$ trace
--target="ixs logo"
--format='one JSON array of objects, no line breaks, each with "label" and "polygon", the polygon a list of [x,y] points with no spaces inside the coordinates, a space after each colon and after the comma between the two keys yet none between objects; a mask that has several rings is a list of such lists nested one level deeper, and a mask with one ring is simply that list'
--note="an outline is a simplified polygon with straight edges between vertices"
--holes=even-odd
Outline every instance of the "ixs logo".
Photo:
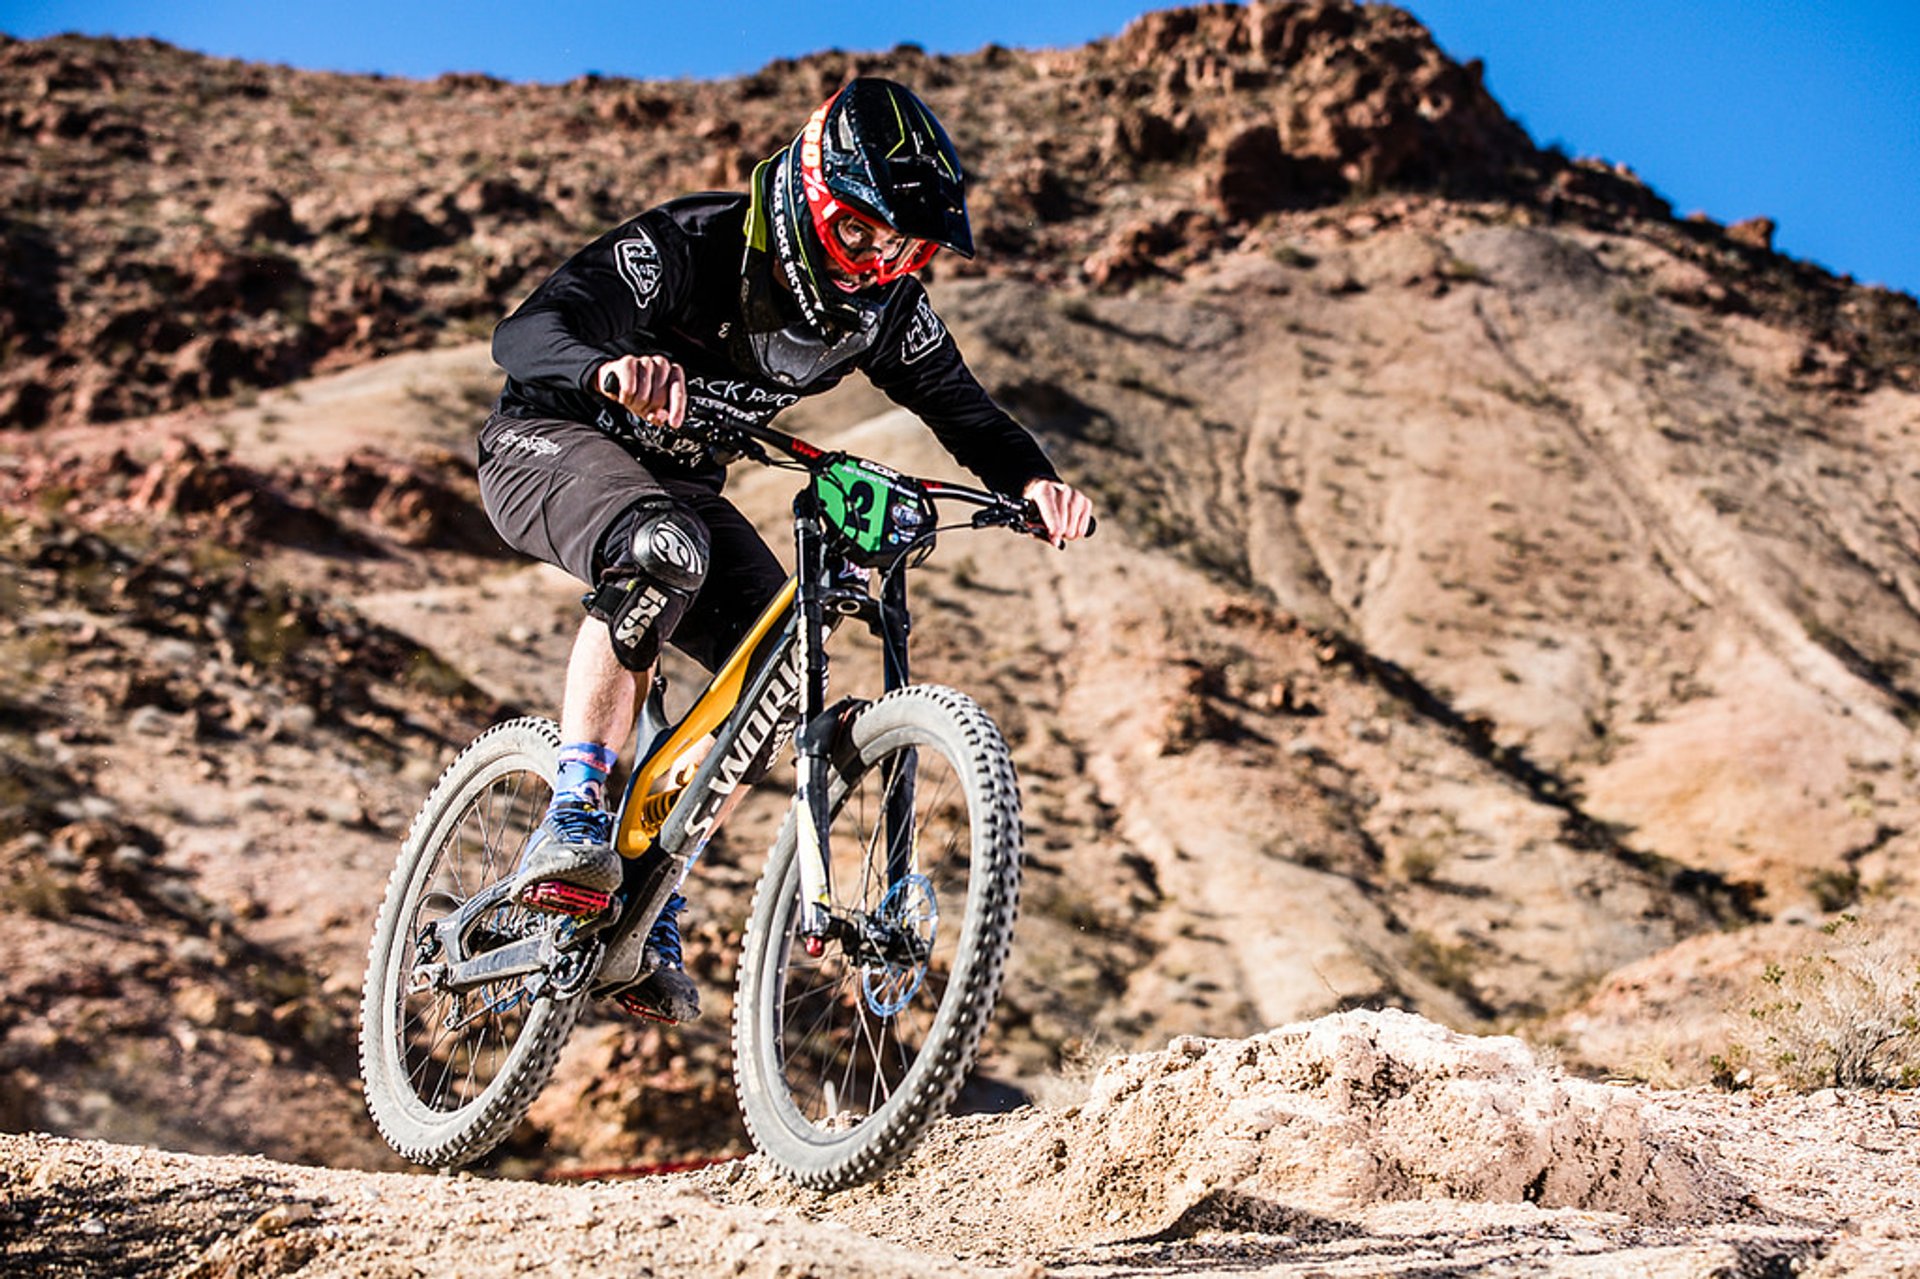
[{"label": "ixs logo", "polygon": [[658,248],[652,238],[642,231],[637,231],[633,237],[619,241],[613,248],[617,268],[635,297],[637,304],[643,308],[647,307],[659,290],[663,276],[663,268]]},{"label": "ixs logo", "polygon": [[613,635],[616,648],[631,647],[650,630],[668,603],[667,597],[659,588],[649,585],[645,593],[627,606]]},{"label": "ixs logo", "polygon": [[702,549],[686,531],[668,521],[654,524],[649,536],[649,550],[653,557],[681,574],[697,580],[704,577],[706,572],[706,560]]},{"label": "ixs logo", "polygon": [[688,820],[684,833],[694,848],[703,847],[728,796],[734,792],[765,747],[769,758],[785,746],[795,727],[791,712],[798,700],[802,676],[800,643],[793,643],[758,703],[753,707],[728,753],[719,763],[702,805]]},{"label": "ixs logo", "polygon": [[914,364],[938,348],[948,332],[934,311],[928,298],[922,294],[902,342],[901,359],[904,364]]},{"label": "ixs logo", "polygon": [[537,456],[552,456],[561,452],[560,446],[551,440],[536,435],[524,434],[515,430],[509,430],[501,434],[495,441],[495,448],[502,451],[515,450],[525,452]]}]

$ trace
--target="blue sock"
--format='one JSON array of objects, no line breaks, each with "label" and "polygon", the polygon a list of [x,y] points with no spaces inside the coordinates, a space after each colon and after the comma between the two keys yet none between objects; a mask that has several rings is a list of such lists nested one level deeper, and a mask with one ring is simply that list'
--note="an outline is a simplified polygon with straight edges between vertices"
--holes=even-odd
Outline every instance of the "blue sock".
[{"label": "blue sock", "polygon": [[552,805],[576,804],[598,809],[603,805],[606,780],[618,758],[617,752],[597,743],[581,742],[563,745],[560,751]]}]

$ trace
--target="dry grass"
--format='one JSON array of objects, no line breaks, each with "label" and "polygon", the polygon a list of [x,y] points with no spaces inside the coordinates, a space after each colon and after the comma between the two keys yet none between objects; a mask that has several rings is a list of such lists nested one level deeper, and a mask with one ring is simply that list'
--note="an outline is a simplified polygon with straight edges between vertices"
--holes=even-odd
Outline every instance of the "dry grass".
[{"label": "dry grass", "polygon": [[1713,1059],[1722,1083],[1769,1083],[1803,1091],[1831,1087],[1913,1087],[1920,1084],[1920,950],[1909,936],[1872,917],[1844,913],[1820,930],[1820,943],[1782,962],[1767,963],[1744,1009],[1744,1020],[1726,1054]]}]

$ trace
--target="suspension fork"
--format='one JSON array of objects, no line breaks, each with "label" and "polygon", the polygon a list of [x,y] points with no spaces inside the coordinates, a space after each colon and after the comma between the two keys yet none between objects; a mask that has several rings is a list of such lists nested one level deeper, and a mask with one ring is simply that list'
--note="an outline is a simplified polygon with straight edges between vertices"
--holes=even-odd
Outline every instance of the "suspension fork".
[{"label": "suspension fork", "polygon": [[[887,854],[887,885],[891,889],[916,870],[914,814],[915,790],[917,782],[917,752],[907,751],[889,757],[882,767],[883,792],[886,796],[885,827]],[[905,565],[883,576],[880,607],[880,637],[882,641],[886,691],[891,692],[910,683],[909,637],[911,622],[906,596]]]},{"label": "suspension fork", "polygon": [[[832,910],[829,792],[831,756],[839,728],[838,709],[827,707],[828,664],[823,642],[828,627],[827,612],[860,614],[881,643],[885,687],[890,693],[910,682],[909,635],[910,625],[904,567],[882,575],[878,601],[862,590],[856,594],[832,580],[815,497],[806,491],[795,498],[797,642],[801,645],[802,687],[800,722],[803,727],[796,740],[798,782],[794,810],[796,852],[800,860],[802,933],[808,954],[819,956],[835,926]],[[883,820],[887,854],[887,885],[890,889],[915,872],[914,805],[917,760],[911,751],[886,760],[882,775],[886,804]]]},{"label": "suspension fork", "polygon": [[827,685],[827,661],[824,644],[827,565],[817,500],[808,489],[794,498],[797,594],[796,640],[801,650],[802,682],[799,716],[801,730],[796,736],[796,789],[793,812],[799,868],[804,945],[811,955],[821,955],[832,924],[828,804],[831,727],[824,719]]}]

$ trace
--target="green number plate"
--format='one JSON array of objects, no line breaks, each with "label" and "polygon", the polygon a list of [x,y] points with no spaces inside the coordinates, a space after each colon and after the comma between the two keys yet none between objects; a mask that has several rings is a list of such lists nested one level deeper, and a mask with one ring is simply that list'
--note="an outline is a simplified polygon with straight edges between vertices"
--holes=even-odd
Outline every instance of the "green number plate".
[{"label": "green number plate", "polygon": [[813,491],[820,502],[828,525],[838,532],[856,558],[882,557],[905,548],[922,532],[931,513],[923,495],[908,478],[872,462],[846,457],[816,475]]}]

